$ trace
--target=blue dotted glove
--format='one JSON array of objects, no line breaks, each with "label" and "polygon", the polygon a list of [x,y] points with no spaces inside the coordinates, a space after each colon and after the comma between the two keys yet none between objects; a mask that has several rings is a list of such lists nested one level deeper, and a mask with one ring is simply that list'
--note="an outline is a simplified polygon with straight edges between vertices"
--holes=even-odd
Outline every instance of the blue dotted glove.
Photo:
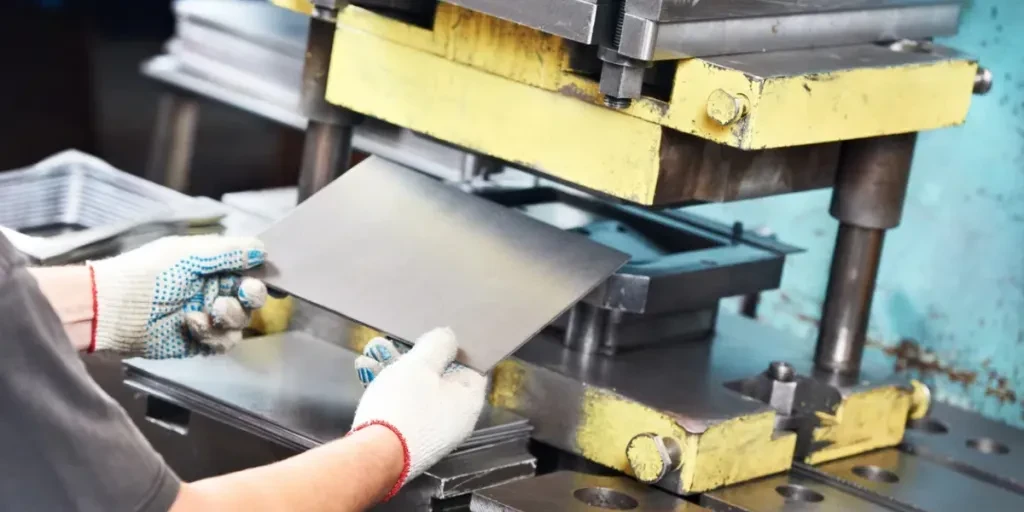
[{"label": "blue dotted glove", "polygon": [[225,351],[242,339],[242,329],[248,325],[251,311],[263,306],[268,292],[262,281],[237,275],[264,262],[265,254],[261,240],[247,237],[191,236],[164,238],[117,257],[88,263],[92,275],[96,312],[91,350],[106,350],[151,358],[176,358]]}]

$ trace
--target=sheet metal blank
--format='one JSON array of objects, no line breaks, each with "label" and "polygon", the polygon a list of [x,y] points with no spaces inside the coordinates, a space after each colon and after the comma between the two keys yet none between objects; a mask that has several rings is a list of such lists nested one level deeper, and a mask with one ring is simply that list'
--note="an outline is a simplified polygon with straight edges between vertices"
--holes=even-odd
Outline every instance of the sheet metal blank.
[{"label": "sheet metal blank", "polygon": [[576,234],[562,231],[509,209],[469,194],[376,156],[361,163],[302,204],[261,236],[268,252],[268,262],[258,273],[270,285],[409,342],[436,326],[449,326],[460,339],[459,362],[485,373],[623,265],[629,256]]}]

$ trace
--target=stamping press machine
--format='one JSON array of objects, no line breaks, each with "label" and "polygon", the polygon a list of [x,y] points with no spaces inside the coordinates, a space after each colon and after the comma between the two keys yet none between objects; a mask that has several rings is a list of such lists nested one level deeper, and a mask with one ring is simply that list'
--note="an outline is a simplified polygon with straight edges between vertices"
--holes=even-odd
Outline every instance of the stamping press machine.
[{"label": "stamping press machine", "polygon": [[[474,153],[465,171],[472,176],[498,165],[520,167],[558,184],[551,187],[476,192],[522,211],[554,203],[601,220],[576,229],[597,240],[629,245],[632,261],[494,371],[490,404],[528,418],[539,451],[539,475],[473,493],[472,510],[699,510],[701,506],[723,510],[943,510],[988,498],[995,508],[1024,509],[1024,477],[1008,460],[1017,441],[974,440],[982,428],[991,433],[1002,427],[934,403],[923,384],[891,376],[891,368],[862,365],[867,323],[885,232],[899,224],[917,132],[962,124],[974,94],[987,92],[992,76],[973,59],[931,40],[955,33],[962,5],[956,0],[386,0],[272,0],[275,4],[310,16],[302,86],[302,112],[309,119],[299,196],[306,199],[337,176],[350,161],[352,128],[364,118],[380,119]],[[788,246],[737,228],[729,230],[663,207],[754,198],[833,186],[831,213],[840,223],[816,347],[742,317],[717,313],[719,299],[777,287]]]}]

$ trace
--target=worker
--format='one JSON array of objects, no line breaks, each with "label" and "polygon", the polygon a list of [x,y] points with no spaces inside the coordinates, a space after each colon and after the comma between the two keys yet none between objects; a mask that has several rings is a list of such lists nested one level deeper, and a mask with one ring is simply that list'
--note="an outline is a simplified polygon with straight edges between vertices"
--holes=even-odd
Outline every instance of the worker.
[{"label": "worker", "polygon": [[356,411],[354,424],[346,436],[277,463],[189,483],[180,482],[120,408],[90,378],[76,352],[109,352],[157,358],[172,358],[221,352],[237,342],[249,312],[263,303],[267,289],[259,282],[238,275],[264,261],[265,253],[258,239],[214,236],[164,238],[125,254],[80,266],[29,268],[10,243],[0,234],[0,511],[267,511],[298,510],[313,512],[363,510],[394,495],[402,486],[445,456],[471,433],[483,404],[485,378],[471,369],[451,364],[457,349],[455,336],[448,328],[428,332],[404,355],[380,340],[373,344],[375,359],[360,358],[359,377],[368,385]]}]

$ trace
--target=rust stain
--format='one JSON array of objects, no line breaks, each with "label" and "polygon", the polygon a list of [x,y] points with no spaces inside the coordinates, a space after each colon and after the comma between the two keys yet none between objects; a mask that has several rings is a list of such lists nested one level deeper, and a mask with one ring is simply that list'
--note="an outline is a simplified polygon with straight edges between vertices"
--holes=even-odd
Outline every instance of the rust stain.
[{"label": "rust stain", "polygon": [[933,374],[944,374],[951,382],[960,383],[965,389],[976,382],[978,377],[977,372],[969,370],[955,368],[940,361],[934,352],[922,348],[918,341],[907,338],[902,338],[897,346],[889,346],[870,339],[867,344],[879,347],[888,355],[895,357],[894,371],[918,370],[922,375]]},{"label": "rust stain", "polygon": [[575,84],[570,83],[563,86],[558,89],[558,92],[566,96],[567,96],[586,101],[593,101],[597,99],[586,91]]},{"label": "rust stain", "polygon": [[985,392],[985,396],[989,396],[994,397],[1002,403],[1011,403],[1016,402],[1017,397],[1015,391],[1010,389],[1008,379],[999,375],[995,380],[995,385],[992,385],[991,381],[991,377],[994,372],[990,372],[990,383]]}]

